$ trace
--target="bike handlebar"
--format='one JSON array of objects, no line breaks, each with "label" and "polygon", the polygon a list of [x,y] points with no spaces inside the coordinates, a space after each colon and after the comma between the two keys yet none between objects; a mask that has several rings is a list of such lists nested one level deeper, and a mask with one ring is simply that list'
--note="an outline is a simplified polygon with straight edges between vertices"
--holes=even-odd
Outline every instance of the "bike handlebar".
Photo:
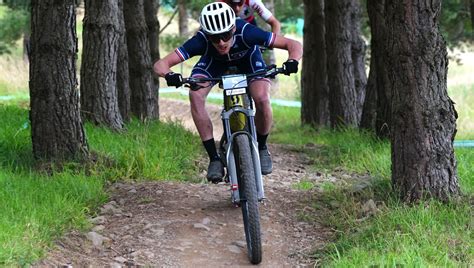
[{"label": "bike handlebar", "polygon": [[[271,65],[264,69],[265,70],[258,71],[254,73],[246,75],[247,81],[249,81],[254,78],[258,77],[267,78],[273,78],[277,75],[280,74],[285,73],[284,69],[282,68],[277,68],[276,65]],[[188,87],[192,90],[198,90],[204,87],[197,85],[198,83],[211,82],[220,82],[222,81],[222,77],[213,78],[203,77],[191,77],[187,78],[184,78],[182,84]]]}]

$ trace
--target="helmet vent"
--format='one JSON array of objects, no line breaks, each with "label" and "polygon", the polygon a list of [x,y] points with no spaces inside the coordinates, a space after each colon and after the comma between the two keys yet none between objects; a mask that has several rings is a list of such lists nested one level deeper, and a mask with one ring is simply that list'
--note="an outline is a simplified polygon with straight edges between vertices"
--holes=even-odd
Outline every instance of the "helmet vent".
[{"label": "helmet vent", "polygon": [[202,30],[206,33],[211,35],[223,33],[228,31],[235,26],[235,14],[231,7],[227,4],[222,2],[215,2],[209,4],[204,7],[202,11],[199,19],[201,26]]}]

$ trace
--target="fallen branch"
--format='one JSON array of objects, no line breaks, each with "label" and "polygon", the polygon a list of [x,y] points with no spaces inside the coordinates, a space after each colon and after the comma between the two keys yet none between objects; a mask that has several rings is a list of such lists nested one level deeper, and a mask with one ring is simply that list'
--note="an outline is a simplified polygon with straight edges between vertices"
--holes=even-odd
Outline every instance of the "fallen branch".
[{"label": "fallen branch", "polygon": [[159,34],[161,34],[170,24],[174,18],[175,16],[178,12],[178,8],[176,8],[173,13],[166,25],[160,29]]}]

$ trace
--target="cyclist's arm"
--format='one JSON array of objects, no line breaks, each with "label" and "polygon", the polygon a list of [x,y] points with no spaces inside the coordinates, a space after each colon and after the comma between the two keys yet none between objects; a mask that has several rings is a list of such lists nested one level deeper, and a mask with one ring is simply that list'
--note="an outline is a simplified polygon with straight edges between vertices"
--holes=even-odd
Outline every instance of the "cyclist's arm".
[{"label": "cyclist's arm", "polygon": [[251,0],[250,3],[251,8],[255,11],[256,11],[259,16],[271,26],[272,32],[276,34],[280,34],[281,26],[280,22],[275,18],[269,9],[265,7],[265,6],[261,0]]},{"label": "cyclist's arm", "polygon": [[171,72],[170,68],[194,56],[198,55],[202,55],[206,52],[207,48],[207,40],[204,34],[199,30],[192,38],[187,41],[180,47],[155,63],[153,68],[155,73],[162,77],[164,77],[167,73]]},{"label": "cyclist's arm", "polygon": [[281,25],[279,21],[273,16],[271,16],[266,22],[271,26],[272,32],[278,35],[280,34],[281,30]]},{"label": "cyclist's arm", "polygon": [[164,77],[167,73],[171,72],[170,68],[178,64],[183,61],[178,55],[177,53],[173,52],[171,52],[171,53],[156,62],[153,67],[154,72],[160,76],[160,77]]},{"label": "cyclist's arm", "polygon": [[302,57],[303,52],[301,43],[295,40],[291,39],[278,35],[277,35],[273,44],[273,47],[276,48],[287,50],[289,55],[288,54],[288,59],[300,60]]}]

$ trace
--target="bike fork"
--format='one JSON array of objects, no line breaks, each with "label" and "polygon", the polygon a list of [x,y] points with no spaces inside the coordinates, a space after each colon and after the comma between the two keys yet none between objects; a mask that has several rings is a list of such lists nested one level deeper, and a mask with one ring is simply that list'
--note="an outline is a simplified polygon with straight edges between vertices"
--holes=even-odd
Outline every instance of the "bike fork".
[{"label": "bike fork", "polygon": [[[248,135],[248,133],[234,133],[229,139],[227,146],[226,157],[227,167],[227,171],[229,179],[231,186],[232,202],[239,205],[240,201],[239,186],[238,185],[237,172],[234,154],[233,145],[233,140],[234,136],[238,134],[243,135]],[[258,201],[264,201],[265,197],[263,185],[263,181],[261,171],[260,162],[257,143],[255,139],[249,135],[251,142],[251,149],[257,189]]]}]

